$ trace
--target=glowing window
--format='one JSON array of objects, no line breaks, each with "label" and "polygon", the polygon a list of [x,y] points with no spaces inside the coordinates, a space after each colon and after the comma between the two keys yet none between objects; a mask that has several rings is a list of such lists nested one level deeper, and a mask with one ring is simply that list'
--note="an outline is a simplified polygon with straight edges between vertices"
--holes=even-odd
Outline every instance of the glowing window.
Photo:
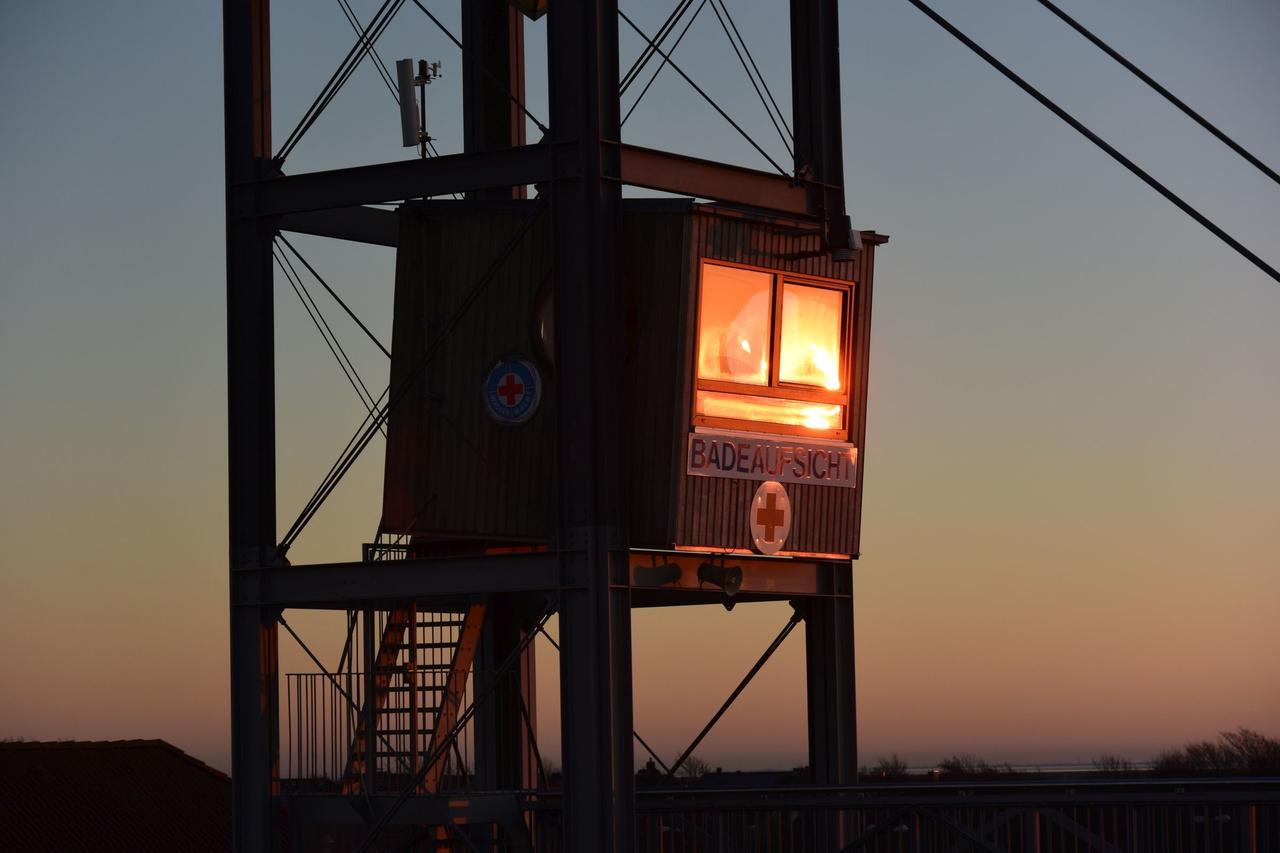
[{"label": "glowing window", "polygon": [[764,385],[769,383],[773,276],[758,271],[707,264],[703,269],[700,309],[701,333],[699,337],[698,376],[703,378]]},{"label": "glowing window", "polygon": [[785,283],[783,289],[779,381],[818,386],[833,391],[841,390],[840,344],[843,315],[844,292],[832,289]]},{"label": "glowing window", "polygon": [[701,268],[697,373],[694,423],[776,432],[847,438],[848,380],[845,352],[850,311],[850,283],[814,281],[782,273],[704,262]]},{"label": "glowing window", "polygon": [[818,430],[837,429],[841,424],[843,406],[803,401],[709,391],[697,391],[697,410],[710,417],[742,420],[763,421]]}]

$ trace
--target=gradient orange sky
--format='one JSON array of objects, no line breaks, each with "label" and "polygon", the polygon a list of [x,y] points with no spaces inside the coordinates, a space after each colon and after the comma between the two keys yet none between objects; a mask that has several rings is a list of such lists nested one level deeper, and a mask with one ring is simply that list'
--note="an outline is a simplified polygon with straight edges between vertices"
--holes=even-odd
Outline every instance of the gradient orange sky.
[{"label": "gradient orange sky", "polygon": [[[860,745],[864,762],[895,751],[916,765],[959,751],[1015,763],[1085,761],[1105,751],[1142,761],[1161,748],[1243,724],[1280,737],[1280,448],[1280,288],[1007,84],[904,3],[841,3],[847,176],[854,224],[893,235],[878,257],[862,560],[855,566]],[[0,16],[0,462],[0,738],[163,738],[222,768],[229,764],[220,18],[215,4],[147,2],[124,12],[98,4],[6,3]],[[995,0],[945,7],[957,23],[1276,265],[1280,191],[1031,4]],[[1163,2],[1082,0],[1064,5],[1270,164],[1280,164],[1280,10],[1264,0]],[[636,728],[666,756],[678,754],[788,617],[784,605],[637,612],[635,619]],[[278,297],[280,520],[285,527],[360,419],[359,405],[287,288]],[[726,768],[804,763],[803,637],[796,631],[698,753]],[[276,0],[276,138],[285,136],[352,38],[338,10]],[[295,171],[399,158],[397,114],[374,74],[364,67],[289,162]],[[760,159],[668,72],[626,127],[626,140],[757,166]],[[382,447],[375,444],[294,548],[293,560],[355,559],[377,525]],[[384,339],[390,339],[391,252],[294,241]],[[776,155],[779,145],[711,17],[691,29],[684,67]],[[384,55],[443,58],[428,123],[442,152],[460,149],[458,55],[411,9],[385,36]],[[785,110],[788,56],[775,42],[785,4],[729,2]],[[370,386],[386,383],[386,360],[335,312],[330,317]],[[556,752],[554,652],[542,644],[540,700],[546,752]],[[334,616],[290,614],[290,621],[331,661],[341,640]],[[530,74],[530,109],[546,117],[542,72]],[[543,62],[542,24],[529,26],[529,67]],[[667,10],[624,3],[651,30]],[[310,669],[282,636],[282,670]],[[448,21],[457,4],[434,3]]]}]

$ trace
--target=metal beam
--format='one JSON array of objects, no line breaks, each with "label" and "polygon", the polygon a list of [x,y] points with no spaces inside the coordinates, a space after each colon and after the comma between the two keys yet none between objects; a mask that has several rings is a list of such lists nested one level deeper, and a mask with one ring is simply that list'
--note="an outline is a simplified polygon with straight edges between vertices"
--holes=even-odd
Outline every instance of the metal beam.
[{"label": "metal beam", "polygon": [[[796,605],[805,618],[807,700],[809,733],[809,763],[812,781],[820,785],[853,785],[858,781],[854,656],[853,603],[851,598],[813,598],[800,600]],[[811,826],[815,849],[836,849],[852,837],[852,826],[847,818],[831,814]],[[846,588],[852,589],[851,563],[833,565],[840,583]]]},{"label": "metal beam", "polygon": [[629,553],[630,582],[633,590],[678,592],[688,595],[703,593],[723,595],[723,591],[699,576],[700,568],[705,565],[742,571],[739,595],[768,595],[774,597],[848,595],[852,594],[837,582],[842,564],[820,561],[765,557],[748,554],[717,554],[689,552],[634,550]]},{"label": "metal beam", "polygon": [[470,794],[460,797],[419,795],[398,803],[395,795],[378,795],[367,798],[368,816],[355,809],[349,796],[308,795],[278,797],[281,805],[287,808],[290,818],[301,826],[318,825],[361,825],[385,819],[391,824],[409,825],[476,824],[497,824],[511,827],[523,820],[522,801],[516,794]]},{"label": "metal beam", "polygon": [[796,216],[817,216],[821,210],[811,203],[805,184],[777,174],[631,145],[622,144],[621,148],[621,168],[620,179],[624,184],[778,212]]},{"label": "metal beam", "polygon": [[[474,660],[473,674],[477,691],[493,690],[489,700],[477,708],[474,723],[473,770],[479,790],[515,790],[536,788],[538,774],[529,731],[536,731],[536,674],[535,645],[522,642],[527,625],[520,610],[541,611],[541,596],[497,595],[490,599]],[[460,0],[463,51],[463,149],[470,153],[524,146],[526,119],[518,104],[524,103],[524,15],[507,0]],[[467,197],[488,201],[526,197],[525,184],[470,192]],[[522,648],[518,662],[505,673],[498,670],[517,647]]]},{"label": "metal beam", "polygon": [[795,174],[814,183],[809,184],[809,209],[824,221],[824,243],[827,248],[838,251],[858,248],[858,235],[851,228],[845,204],[839,73],[839,38],[837,0],[790,0],[790,18]]},{"label": "metal beam", "polygon": [[[460,11],[463,46],[463,127],[464,151],[483,152],[525,145],[525,118],[518,104],[524,102],[524,15],[507,0],[460,0]],[[525,198],[526,186],[496,187],[467,194],[473,198],[499,199]]]},{"label": "metal beam", "polygon": [[369,207],[353,207],[294,213],[282,217],[279,223],[279,230],[394,248],[398,245],[399,215],[392,211]]},{"label": "metal beam", "polygon": [[[274,562],[276,535],[275,523],[274,342],[271,257],[272,233],[260,222],[237,219],[233,214],[235,187],[261,178],[271,158],[270,57],[269,0],[224,0],[224,141],[227,195],[228,504],[229,560],[232,587],[244,574],[254,574]],[[275,614],[268,607],[231,608],[230,625],[233,849],[240,853],[278,849],[279,833],[271,799],[279,787],[278,654]]]},{"label": "metal beam", "polygon": [[[570,159],[554,157],[550,146],[541,144],[290,175],[280,175],[235,187],[228,203],[237,217],[286,216],[282,229],[322,234],[309,228],[352,228],[357,235],[382,228],[358,206],[487,189],[506,191],[551,180],[553,159],[559,164],[561,178],[574,167]],[[792,216],[819,218],[824,210],[820,185],[756,170],[633,145],[613,145],[618,153],[605,179],[645,188],[750,207]],[[296,216],[304,212],[348,209],[351,220]],[[329,236],[388,245],[380,238],[345,237],[340,231]]]},{"label": "metal beam", "polygon": [[564,549],[562,571],[572,586],[560,596],[562,734],[565,848],[569,850],[627,853],[634,843],[634,758],[631,689],[630,606],[626,559],[627,537],[621,480],[619,367],[623,334],[618,253],[621,218],[621,185],[610,176],[620,175],[619,136],[617,0],[551,3],[547,28],[551,133],[559,176],[551,187],[556,381],[557,460],[559,503],[558,545]]},{"label": "metal beam", "polygon": [[[854,784],[857,780],[856,726],[854,692],[854,643],[852,597],[808,599],[799,604],[805,619],[809,727],[810,731],[809,756],[813,782],[822,785]],[[846,576],[851,574],[851,568],[846,564],[837,567]]]},{"label": "metal beam", "polygon": [[552,150],[547,145],[527,145],[510,149],[450,155],[275,177],[256,182],[246,180],[233,188],[233,214],[238,217],[275,216],[299,212],[401,201],[406,199],[445,195],[486,188],[520,186],[547,181],[552,178]]},{"label": "metal beam", "polygon": [[282,608],[348,609],[360,606],[451,599],[464,602],[495,593],[559,589],[560,584],[559,559],[554,553],[534,553],[397,561],[376,561],[286,566],[245,573],[233,577],[232,602],[238,605],[267,605]]}]

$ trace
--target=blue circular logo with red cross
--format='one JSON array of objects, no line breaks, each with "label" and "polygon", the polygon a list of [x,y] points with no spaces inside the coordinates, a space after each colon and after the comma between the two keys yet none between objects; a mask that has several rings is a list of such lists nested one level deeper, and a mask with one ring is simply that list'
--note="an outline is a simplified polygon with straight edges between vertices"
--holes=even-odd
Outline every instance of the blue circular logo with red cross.
[{"label": "blue circular logo with red cross", "polygon": [[525,422],[536,412],[541,396],[541,377],[535,365],[528,361],[520,359],[503,359],[491,368],[484,383],[484,400],[489,413],[498,423],[511,425]]}]

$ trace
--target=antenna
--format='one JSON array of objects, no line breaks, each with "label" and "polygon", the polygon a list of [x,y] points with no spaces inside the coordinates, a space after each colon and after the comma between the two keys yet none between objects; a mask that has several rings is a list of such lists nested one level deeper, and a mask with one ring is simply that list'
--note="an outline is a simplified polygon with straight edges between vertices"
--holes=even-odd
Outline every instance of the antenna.
[{"label": "antenna", "polygon": [[407,58],[396,61],[398,91],[401,119],[402,141],[403,147],[415,147],[420,143],[421,128],[415,87],[414,60]]},{"label": "antenna", "polygon": [[401,117],[402,147],[411,147],[423,145],[432,139],[425,131],[425,86],[441,75],[439,61],[429,62],[420,59],[417,64],[418,70],[416,75],[414,69],[415,61],[409,57],[396,61],[398,95]]}]

